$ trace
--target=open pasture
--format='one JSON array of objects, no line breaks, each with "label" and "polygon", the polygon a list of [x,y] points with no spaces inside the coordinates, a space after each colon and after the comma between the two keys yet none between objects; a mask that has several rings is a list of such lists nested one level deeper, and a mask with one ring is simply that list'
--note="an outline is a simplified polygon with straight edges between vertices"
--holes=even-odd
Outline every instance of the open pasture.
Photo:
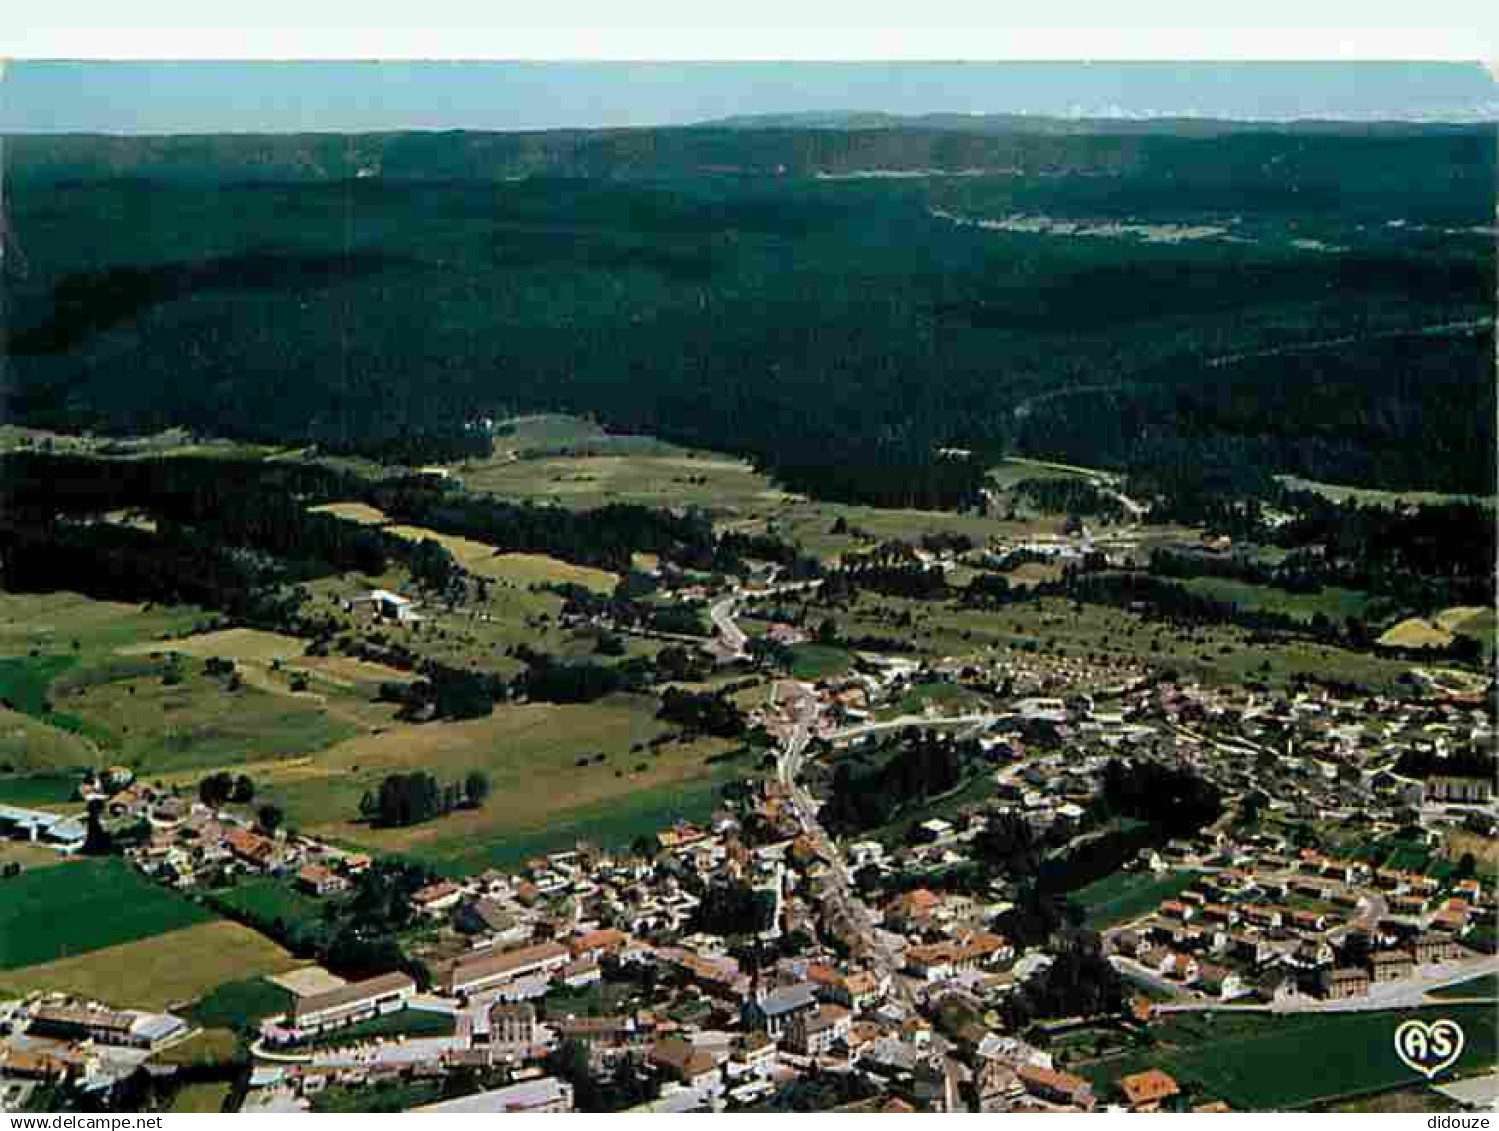
[{"label": "open pasture", "polygon": [[[1115,1098],[1120,1076],[1158,1066],[1202,1096],[1223,1099],[1239,1111],[1295,1110],[1410,1083],[1412,1072],[1394,1054],[1393,1033],[1405,1019],[1450,1017],[1463,1026],[1467,1042],[1454,1071],[1459,1075],[1492,1066],[1496,1048],[1494,1011],[1487,1006],[1450,1006],[1409,1011],[1327,1014],[1308,1013],[1281,1017],[1194,1013],[1189,1020],[1167,1022],[1158,1029],[1161,1044],[1150,1050],[1068,1068],[1090,1079],[1101,1098]],[[1319,1050],[1317,1056],[1307,1056],[1308,1048]]]},{"label": "open pasture", "polygon": [[229,980],[280,972],[299,964],[290,954],[260,933],[232,922],[217,920],[12,971],[0,971],[0,985],[13,992],[66,991],[123,1007],[154,1009],[179,1009],[191,1004]]},{"label": "open pasture", "polygon": [[[0,885],[0,971],[11,971],[161,935],[211,920],[213,916],[180,896],[145,879],[121,859],[81,860],[66,867],[24,872]],[[14,976],[0,972],[0,980],[14,987]]]},{"label": "open pasture", "polygon": [[[668,743],[651,749],[646,743],[671,729],[656,718],[653,698],[619,695],[588,705],[499,705],[491,717],[461,722],[409,725],[346,740],[314,756],[257,766],[255,776],[260,796],[283,807],[292,826],[370,849],[404,853],[441,863],[461,857],[480,858],[509,842],[565,830],[575,839],[624,812],[661,801],[667,811],[690,794],[694,803],[727,775],[727,766],[705,760],[732,744],[707,738],[690,744]],[[359,818],[359,800],[388,774],[420,769],[432,772],[442,780],[459,780],[472,769],[488,774],[493,788],[484,806],[399,830],[372,828]]]}]

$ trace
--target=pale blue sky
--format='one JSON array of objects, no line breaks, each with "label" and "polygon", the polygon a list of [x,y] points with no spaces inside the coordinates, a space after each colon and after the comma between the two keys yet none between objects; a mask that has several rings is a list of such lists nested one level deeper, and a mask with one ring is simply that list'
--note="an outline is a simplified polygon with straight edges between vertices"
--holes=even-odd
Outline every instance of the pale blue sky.
[{"label": "pale blue sky", "polygon": [[1099,117],[1186,116],[1271,120],[1298,118],[1499,120],[1499,87],[1477,64],[1439,63],[864,63],[378,62],[22,62],[13,64],[0,92],[0,131],[58,133],[359,132],[410,129],[508,130],[684,124],[738,115],[811,111],[1006,113]]},{"label": "pale blue sky", "polygon": [[[733,9],[732,26],[711,26],[703,0],[554,0],[517,12],[492,0],[258,1],[226,9],[196,0],[131,0],[129,27],[117,26],[121,0],[19,0],[0,6],[0,58],[15,59],[0,86],[0,129],[11,131],[175,132],[474,128],[499,129],[675,124],[732,115],[807,110],[1174,114],[1232,117],[1499,117],[1494,83],[1478,68],[1277,69],[1136,67],[846,66],[751,63],[688,67],[648,63],[652,60],[878,60],[1155,59],[1480,60],[1493,58],[1499,1],[1453,0],[1416,5],[1375,0],[1260,0],[1228,10],[1233,23],[1204,24],[1204,12],[1226,7],[1174,0],[1135,0],[1126,7],[1135,24],[1120,28],[1120,0],[1070,0],[1029,6],[1030,18],[1010,16],[996,0],[821,0],[762,0]],[[377,65],[91,64],[29,62],[94,58],[125,60],[389,60]],[[411,65],[411,59],[632,60],[610,64]],[[205,27],[206,9],[231,11],[236,26]]]},{"label": "pale blue sky", "polygon": [[1062,0],[1023,6],[990,0],[827,0],[761,0],[732,6],[691,0],[560,0],[524,5],[494,0],[271,0],[229,4],[189,0],[15,0],[0,7],[0,56],[68,58],[611,58],[645,59],[1052,58],[1304,58],[1493,59],[1499,8],[1492,0],[1314,0],[1264,0],[1232,5],[1191,0]]}]

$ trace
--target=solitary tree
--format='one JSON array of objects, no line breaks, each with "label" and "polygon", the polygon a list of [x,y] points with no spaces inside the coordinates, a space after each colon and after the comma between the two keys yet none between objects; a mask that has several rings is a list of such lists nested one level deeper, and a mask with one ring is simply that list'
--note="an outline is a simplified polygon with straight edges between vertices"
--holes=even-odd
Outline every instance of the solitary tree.
[{"label": "solitary tree", "polygon": [[472,771],[467,775],[464,785],[465,796],[469,804],[476,807],[480,806],[489,795],[491,786],[488,777],[480,771]]}]

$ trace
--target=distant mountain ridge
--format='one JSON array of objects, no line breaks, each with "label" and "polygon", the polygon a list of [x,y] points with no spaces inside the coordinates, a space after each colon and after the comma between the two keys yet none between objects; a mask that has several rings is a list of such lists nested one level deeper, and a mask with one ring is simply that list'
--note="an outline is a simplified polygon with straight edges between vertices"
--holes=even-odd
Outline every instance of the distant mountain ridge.
[{"label": "distant mountain ridge", "polygon": [[14,182],[141,178],[185,183],[325,182],[374,177],[402,180],[495,181],[538,176],[627,179],[712,175],[808,177],[872,171],[1107,176],[1161,175],[1214,184],[1229,176],[1244,186],[1262,180],[1348,185],[1352,168],[1383,181],[1403,183],[1490,173],[1495,163],[1492,126],[1318,123],[1259,125],[1207,122],[1087,122],[1013,116],[974,118],[943,115],[909,124],[904,118],[857,115],[812,115],[791,126],[776,118],[670,128],[517,132],[447,131],[354,134],[96,135],[19,135],[5,140],[5,173]]},{"label": "distant mountain ridge", "polygon": [[95,133],[158,134],[365,132],[462,129],[478,131],[670,127],[756,115],[841,114],[872,109],[887,115],[1016,115],[1031,119],[1144,121],[1158,118],[1230,121],[1492,121],[1499,116],[1499,82],[1478,62],[963,62],[454,62],[385,60],[361,62],[79,62],[27,60],[9,65],[0,92],[0,133]]},{"label": "distant mountain ridge", "polygon": [[[700,127],[736,129],[908,129],[982,133],[1028,133],[1046,135],[1149,135],[1191,137],[1215,137],[1233,133],[1342,134],[1353,136],[1404,136],[1432,132],[1458,132],[1488,128],[1477,121],[1440,122],[1402,118],[1359,118],[1313,117],[1282,119],[1183,116],[1172,114],[1141,114],[1129,116],[1063,116],[1016,113],[961,113],[895,114],[879,111],[809,111],[789,113],[740,115],[699,123]],[[1499,103],[1494,104],[1492,118],[1499,121]]]}]

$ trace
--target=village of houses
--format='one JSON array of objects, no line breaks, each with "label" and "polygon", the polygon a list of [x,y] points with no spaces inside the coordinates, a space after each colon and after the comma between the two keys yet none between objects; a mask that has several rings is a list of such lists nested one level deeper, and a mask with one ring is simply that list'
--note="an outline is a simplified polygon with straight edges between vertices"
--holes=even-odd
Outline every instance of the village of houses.
[{"label": "village of houses", "polygon": [[[899,843],[860,839],[838,847],[815,835],[787,782],[766,777],[703,823],[660,829],[651,854],[584,847],[531,860],[522,869],[434,882],[410,898],[426,932],[427,985],[399,969],[351,983],[313,966],[280,977],[293,1003],[254,1032],[245,1111],[306,1111],[320,1091],[478,1073],[494,1086],[430,1106],[447,1111],[569,1111],[575,1089],[542,1063],[562,1044],[579,1043],[600,1075],[626,1067],[646,1084],[641,1110],[678,1112],[744,1109],[803,1079],[856,1078],[865,1097],[846,1106],[864,1111],[1145,1111],[1184,1105],[1222,1109],[1157,1067],[1096,1087],[1032,1039],[993,1022],[1005,997],[1044,972],[1054,957],[1043,948],[1018,949],[990,927],[1015,892],[1003,879],[978,896],[917,884],[850,915],[847,876],[935,876],[962,862],[991,810],[1008,807],[1040,831],[1081,817],[1109,758],[1143,756],[1192,767],[1232,799],[1262,793],[1262,819],[1248,827],[1226,818],[1190,841],[1171,841],[1126,863],[1127,875],[1182,881],[1157,905],[1101,931],[1105,952],[1132,992],[1121,1026],[1144,1028],[1175,1011],[1331,1011],[1418,1006],[1430,991],[1494,972],[1495,886],[1483,872],[1412,871],[1365,858],[1346,846],[1377,843],[1416,822],[1415,843],[1434,851],[1453,828],[1494,830],[1493,781],[1471,778],[1404,779],[1391,768],[1405,749],[1437,754],[1464,742],[1492,745],[1493,723],[1480,701],[1446,695],[1396,699],[1344,696],[1313,686],[1294,694],[1168,683],[1016,655],[979,670],[873,657],[855,673],[813,685],[782,682],[753,720],[787,743],[813,710],[814,758],[872,740],[875,713],[918,677],[1011,686],[1013,698],[965,725],[993,760],[993,799],[920,823],[921,834]],[[148,816],[153,835],[131,858],[147,876],[187,889],[215,869],[280,878],[313,899],[336,899],[372,860],[298,835],[263,836],[242,819],[132,782],[109,792],[111,812]],[[98,1089],[191,1032],[183,1019],[108,1002],[35,995],[0,1007],[0,1099],[13,1105],[40,1080]],[[750,969],[730,954],[730,939],[688,930],[702,889],[723,880],[763,890],[774,906],[765,965]],[[82,822],[8,807],[0,815],[7,833],[77,850]],[[446,1035],[358,1037],[368,1020],[407,1012],[451,1018]],[[613,1012],[568,1015],[568,999],[599,985],[622,987]],[[1303,845],[1303,830],[1352,830],[1340,852]],[[937,1023],[949,1000],[990,1021],[953,1028]],[[945,724],[932,707],[925,718],[892,720],[890,727]],[[1356,964],[1340,960],[1352,935],[1362,940]]]}]

